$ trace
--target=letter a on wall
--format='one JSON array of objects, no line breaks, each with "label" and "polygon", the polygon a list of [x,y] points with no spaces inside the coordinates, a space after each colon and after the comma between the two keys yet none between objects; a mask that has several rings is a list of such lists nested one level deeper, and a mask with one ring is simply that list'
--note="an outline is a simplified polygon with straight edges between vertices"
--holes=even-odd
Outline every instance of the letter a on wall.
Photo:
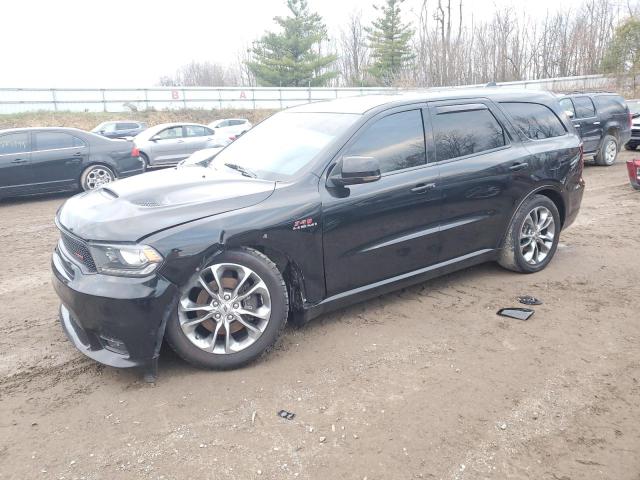
[{"label": "letter a on wall", "polygon": [[246,99],[246,96],[245,91],[241,91],[240,95],[240,99]]}]

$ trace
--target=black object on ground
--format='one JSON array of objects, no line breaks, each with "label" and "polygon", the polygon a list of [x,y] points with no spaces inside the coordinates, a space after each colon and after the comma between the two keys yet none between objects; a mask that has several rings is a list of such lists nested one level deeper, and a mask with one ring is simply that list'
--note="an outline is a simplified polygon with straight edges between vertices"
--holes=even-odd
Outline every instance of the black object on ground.
[{"label": "black object on ground", "polygon": [[502,308],[497,313],[498,315],[516,319],[526,321],[534,314],[534,310],[526,308]]},{"label": "black object on ground", "polygon": [[522,296],[519,296],[518,299],[519,302],[526,305],[542,305],[542,301],[532,296],[526,295]]},{"label": "black object on ground", "polygon": [[289,412],[284,410],[280,410],[277,414],[279,416],[286,419],[291,420],[295,417],[295,413]]}]

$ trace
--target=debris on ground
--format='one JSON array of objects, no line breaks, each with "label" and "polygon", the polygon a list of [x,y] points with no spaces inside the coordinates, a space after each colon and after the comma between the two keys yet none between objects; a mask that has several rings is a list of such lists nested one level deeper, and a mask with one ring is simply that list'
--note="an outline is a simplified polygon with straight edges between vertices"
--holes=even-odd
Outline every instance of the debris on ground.
[{"label": "debris on ground", "polygon": [[295,418],[295,413],[289,412],[285,410],[281,410],[277,412],[277,415],[281,417],[289,420],[293,420],[294,416]]},{"label": "debris on ground", "polygon": [[535,297],[529,295],[518,296],[518,300],[521,304],[530,305],[542,305],[543,303],[542,301]]},{"label": "debris on ground", "polygon": [[506,308],[500,309],[497,313],[498,315],[516,319],[526,321],[535,313],[534,310],[526,308],[518,308],[512,307],[514,308]]}]

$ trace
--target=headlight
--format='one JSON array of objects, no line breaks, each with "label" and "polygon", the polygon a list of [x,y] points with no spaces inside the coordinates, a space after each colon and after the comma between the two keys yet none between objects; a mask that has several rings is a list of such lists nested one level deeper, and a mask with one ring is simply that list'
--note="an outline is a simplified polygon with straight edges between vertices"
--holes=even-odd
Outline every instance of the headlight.
[{"label": "headlight", "polygon": [[144,276],[154,271],[164,258],[152,247],[145,245],[123,245],[91,243],[89,247],[95,263],[97,271],[102,274],[122,276]]}]

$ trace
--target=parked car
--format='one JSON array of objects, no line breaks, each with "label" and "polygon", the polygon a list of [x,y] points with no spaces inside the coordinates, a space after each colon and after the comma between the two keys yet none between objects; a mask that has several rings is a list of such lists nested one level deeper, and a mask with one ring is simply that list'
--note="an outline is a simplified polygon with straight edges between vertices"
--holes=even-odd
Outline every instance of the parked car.
[{"label": "parked car", "polygon": [[178,167],[201,166],[207,166],[224,147],[213,147],[197,151],[185,159],[178,163]]},{"label": "parked car", "polygon": [[625,145],[626,150],[636,150],[637,146],[640,145],[640,100],[628,100],[627,105],[630,111],[632,119],[631,134],[629,141]]},{"label": "parked car", "polygon": [[221,135],[217,135],[213,130],[203,125],[188,123],[166,123],[151,127],[135,137],[134,142],[140,152],[140,156],[147,167],[174,165],[186,158],[193,153],[204,148],[219,147],[226,145],[232,141]]},{"label": "parked car", "polygon": [[128,121],[113,121],[103,122],[93,129],[92,132],[109,138],[117,138],[134,137],[145,130],[147,127],[146,123],[134,121]]},{"label": "parked car", "polygon": [[619,151],[627,142],[631,135],[631,116],[624,99],[618,94],[597,92],[598,93],[577,93],[563,96],[559,101],[564,110],[570,114],[573,123],[584,142],[584,151],[586,156],[592,156],[597,164],[607,166],[614,164]]},{"label": "parked car", "polygon": [[630,182],[633,188],[640,191],[640,159],[636,158],[637,159],[630,159],[626,161],[627,169]]},{"label": "parked car", "polygon": [[163,336],[185,360],[207,368],[232,369],[253,360],[271,348],[288,320],[301,324],[327,311],[489,260],[516,272],[531,273],[543,271],[555,254],[562,229],[574,223],[584,191],[582,141],[554,97],[550,93],[491,88],[380,96],[364,96],[299,106],[274,114],[221,151],[209,165],[153,172],[109,186],[110,196],[95,191],[68,199],[56,215],[61,237],[53,256],[54,286],[61,300],[61,322],[72,342],[87,356],[115,367],[144,366],[154,373]]},{"label": "parked car", "polygon": [[116,179],[130,176],[143,172],[143,166],[131,141],[108,139],[82,130],[70,128],[21,128],[17,129],[0,130],[0,198],[5,197],[78,190],[92,190]]},{"label": "parked car", "polygon": [[252,124],[246,119],[220,119],[208,124],[209,128],[215,130],[217,134],[224,136],[233,141],[245,133],[252,128]]}]

